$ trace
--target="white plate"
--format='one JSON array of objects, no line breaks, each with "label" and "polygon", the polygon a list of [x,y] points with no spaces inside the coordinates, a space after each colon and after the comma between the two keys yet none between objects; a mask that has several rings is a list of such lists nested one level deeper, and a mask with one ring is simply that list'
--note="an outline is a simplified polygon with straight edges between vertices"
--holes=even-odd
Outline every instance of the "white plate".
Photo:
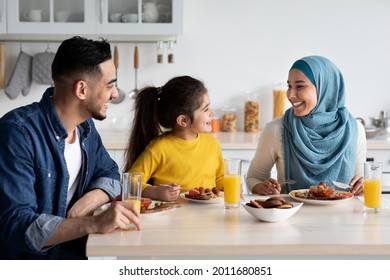
[{"label": "white plate", "polygon": [[185,194],[188,194],[188,192],[184,193],[181,193],[180,196],[182,198],[189,201],[197,203],[207,204],[211,204],[223,202],[224,200],[223,195],[222,197],[223,193],[222,192],[220,193],[220,197],[214,198],[212,198],[208,200],[193,199],[185,197]]},{"label": "white plate", "polygon": [[295,196],[295,192],[305,192],[310,190],[308,189],[301,189],[297,190],[294,190],[289,193],[290,197],[291,197],[294,199],[305,203],[319,205],[325,205],[323,206],[330,205],[334,205],[342,203],[349,200],[353,198],[353,196],[342,199],[330,200],[324,200],[308,199],[297,197]]},{"label": "white plate", "polygon": [[[97,209],[94,214],[97,215],[101,213],[110,207],[111,203],[106,203]],[[158,214],[175,209],[178,207],[174,207],[176,208],[167,208],[162,211],[155,212],[141,213],[141,215],[145,215]],[[149,208],[149,209],[153,209],[154,208],[156,203],[161,203],[161,201],[158,201],[152,200],[152,202]]]}]

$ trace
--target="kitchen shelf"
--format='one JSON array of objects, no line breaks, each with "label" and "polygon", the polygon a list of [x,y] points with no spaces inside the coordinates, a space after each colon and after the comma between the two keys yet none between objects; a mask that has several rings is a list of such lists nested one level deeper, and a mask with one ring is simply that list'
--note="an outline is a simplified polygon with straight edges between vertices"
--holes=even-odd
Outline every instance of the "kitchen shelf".
[{"label": "kitchen shelf", "polygon": [[[183,4],[181,0],[72,0],[65,1],[61,0],[0,0],[0,41],[45,41],[50,40],[61,41],[70,36],[78,35],[92,37],[90,36],[111,37],[106,39],[126,42],[135,41],[171,41],[183,31]],[[153,6],[157,9],[154,18],[147,18],[147,6]],[[26,39],[26,35],[34,35]],[[52,35],[57,38],[52,39]]]}]

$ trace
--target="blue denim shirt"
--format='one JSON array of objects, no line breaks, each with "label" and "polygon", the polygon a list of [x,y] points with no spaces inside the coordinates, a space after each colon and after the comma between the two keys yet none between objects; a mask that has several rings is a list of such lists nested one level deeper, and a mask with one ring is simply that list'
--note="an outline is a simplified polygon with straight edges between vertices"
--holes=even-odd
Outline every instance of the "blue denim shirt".
[{"label": "blue denim shirt", "polygon": [[[16,109],[3,116],[0,121],[0,259],[57,259],[60,251],[61,244],[48,248],[44,248],[45,243],[49,240],[58,225],[67,215],[66,205],[69,176],[64,155],[65,140],[68,135],[56,111],[51,98],[54,89],[49,87],[44,94],[40,102]],[[117,164],[113,161],[104,147],[92,120],[90,119],[78,125],[83,156],[80,184],[75,194],[77,199],[82,197],[85,193],[98,188],[104,190],[112,200],[120,193],[120,177]]]}]

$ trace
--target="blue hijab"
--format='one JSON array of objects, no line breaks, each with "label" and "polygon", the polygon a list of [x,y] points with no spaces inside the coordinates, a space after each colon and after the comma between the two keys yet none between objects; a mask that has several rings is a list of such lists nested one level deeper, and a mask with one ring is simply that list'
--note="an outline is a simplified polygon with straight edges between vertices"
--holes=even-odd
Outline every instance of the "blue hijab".
[{"label": "blue hijab", "polygon": [[294,189],[308,188],[312,185],[318,185],[322,180],[328,185],[333,185],[332,180],[348,183],[354,175],[357,140],[357,124],[355,119],[348,111],[345,106],[345,93],[344,80],[341,72],[329,59],[319,56],[307,56],[294,63],[290,70],[295,69],[301,70],[312,82],[317,90],[318,101],[316,106],[307,116],[299,117],[295,116],[293,108],[289,108],[284,115],[283,126],[283,148],[285,163],[285,178],[296,180],[296,184],[287,186],[288,192]]}]

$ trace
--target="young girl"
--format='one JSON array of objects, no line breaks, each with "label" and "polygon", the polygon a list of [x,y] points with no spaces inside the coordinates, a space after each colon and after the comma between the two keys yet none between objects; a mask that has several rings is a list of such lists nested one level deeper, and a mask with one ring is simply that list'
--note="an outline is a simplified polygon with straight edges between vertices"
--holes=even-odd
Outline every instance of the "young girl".
[{"label": "young girl", "polygon": [[147,87],[141,90],[137,96],[135,103],[135,116],[126,154],[126,160],[125,171],[135,173],[141,173],[143,177],[143,196],[158,200],[173,201],[177,199],[180,193],[180,188],[193,188],[201,186],[207,188],[217,187],[222,189],[224,171],[222,154],[219,143],[212,135],[208,134],[211,130],[211,121],[214,115],[207,90],[202,82],[189,76],[180,76],[172,79],[161,87]]}]

